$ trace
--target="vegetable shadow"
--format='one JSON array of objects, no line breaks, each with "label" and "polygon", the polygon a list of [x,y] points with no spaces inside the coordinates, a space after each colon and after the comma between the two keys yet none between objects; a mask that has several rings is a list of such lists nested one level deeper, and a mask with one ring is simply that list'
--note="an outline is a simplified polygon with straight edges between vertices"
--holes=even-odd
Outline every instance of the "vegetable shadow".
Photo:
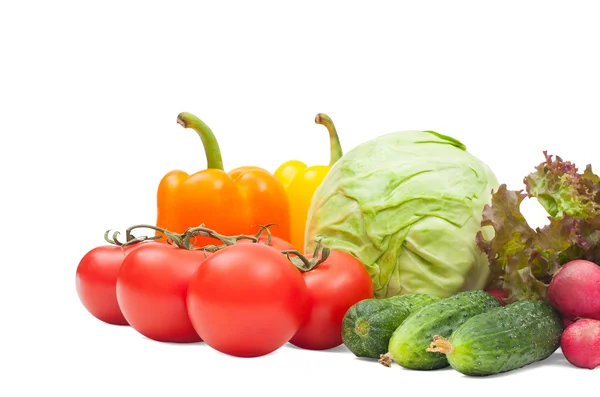
[{"label": "vegetable shadow", "polygon": [[147,337],[143,335],[140,335],[143,339],[150,342],[159,344],[163,345],[182,346],[180,347],[191,346],[208,346],[204,341],[190,342],[174,342],[158,341]]},{"label": "vegetable shadow", "polygon": [[561,367],[573,369],[578,369],[570,363],[569,363],[561,351],[557,351],[551,355],[551,356],[544,360],[529,364],[517,369],[493,375],[483,376],[471,376],[463,375],[463,377],[468,378],[476,379],[499,378],[510,376],[518,373],[522,373],[528,371],[534,370],[541,367],[548,366]]},{"label": "vegetable shadow", "polygon": [[166,345],[175,346],[178,348],[188,348],[205,349],[209,349],[218,354],[236,359],[245,359],[249,360],[252,359],[254,360],[267,358],[276,355],[280,355],[280,348],[274,351],[264,355],[260,356],[252,357],[248,357],[234,356],[214,349],[207,344],[203,341],[193,342],[166,342],[154,340],[142,335],[143,339],[152,343],[156,343],[162,345]]},{"label": "vegetable shadow", "polygon": [[[423,372],[421,373],[429,372],[433,372],[452,371],[453,369],[449,365],[445,367],[433,369],[421,369],[409,368],[403,367],[395,362],[394,362],[390,368],[394,369],[395,368],[396,368],[402,371],[415,372]],[[378,362],[378,359],[372,358],[363,358],[365,357],[359,359],[362,361],[371,361],[380,366],[384,366],[382,364]]]},{"label": "vegetable shadow", "polygon": [[295,350],[310,351],[316,351],[325,353],[340,354],[352,354],[350,350],[343,344],[340,345],[330,349],[322,350],[314,350],[301,348],[290,343],[286,343],[284,346],[291,349]]}]

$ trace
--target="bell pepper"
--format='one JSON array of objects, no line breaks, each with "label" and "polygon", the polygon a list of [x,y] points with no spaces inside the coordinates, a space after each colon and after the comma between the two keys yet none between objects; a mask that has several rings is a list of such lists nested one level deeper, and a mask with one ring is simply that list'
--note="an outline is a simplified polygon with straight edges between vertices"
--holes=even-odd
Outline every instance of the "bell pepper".
[{"label": "bell pepper", "polygon": [[320,113],[315,117],[315,122],[325,126],[329,132],[330,144],[330,162],[328,166],[322,165],[314,165],[309,167],[304,163],[298,160],[291,160],[284,163],[274,172],[274,176],[279,180],[286,190],[289,200],[290,210],[291,244],[301,250],[305,249],[305,230],[309,208],[315,191],[322,182],[335,162],[342,157],[343,154],[340,142],[334,125],[330,117],[325,114]]},{"label": "bell pepper", "polygon": [[[274,224],[270,229],[272,235],[290,241],[290,219],[288,199],[284,187],[270,172],[262,168],[253,166],[240,167],[225,173],[219,146],[215,136],[209,127],[197,117],[184,111],[178,115],[177,122],[185,128],[190,128],[196,131],[203,143],[207,164],[207,168],[190,175],[181,170],[173,170],[166,174],[159,183],[157,194],[157,227],[176,233],[183,233],[189,228],[201,225],[225,235],[255,234],[259,226]],[[209,237],[196,237],[195,246],[220,243]]]}]

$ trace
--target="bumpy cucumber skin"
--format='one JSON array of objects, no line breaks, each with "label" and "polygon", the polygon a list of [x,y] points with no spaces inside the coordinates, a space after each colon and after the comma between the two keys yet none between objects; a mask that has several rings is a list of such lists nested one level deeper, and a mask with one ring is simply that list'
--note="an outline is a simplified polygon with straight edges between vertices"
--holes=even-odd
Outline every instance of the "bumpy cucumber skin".
[{"label": "bumpy cucumber skin", "polygon": [[563,329],[559,314],[546,302],[534,300],[522,300],[508,305],[473,317],[466,322],[453,333],[449,340],[453,350],[446,355],[451,367],[466,375],[477,376],[492,375],[520,368],[524,366],[547,358],[558,349]]},{"label": "bumpy cucumber skin", "polygon": [[419,370],[433,370],[450,366],[444,354],[436,352],[427,352],[426,349],[430,346],[433,336],[438,335],[449,337],[454,331],[471,317],[488,311],[501,306],[500,301],[489,293],[481,290],[473,290],[459,293],[450,297],[445,298],[416,310],[397,328],[390,339],[388,349],[394,361],[405,368]]},{"label": "bumpy cucumber skin", "polygon": [[437,296],[426,294],[411,293],[382,299],[375,298],[362,300],[351,307],[345,314],[342,325],[342,339],[347,348],[358,357],[378,358],[382,354],[387,352],[389,339],[398,326],[414,311],[424,306],[439,300]]}]

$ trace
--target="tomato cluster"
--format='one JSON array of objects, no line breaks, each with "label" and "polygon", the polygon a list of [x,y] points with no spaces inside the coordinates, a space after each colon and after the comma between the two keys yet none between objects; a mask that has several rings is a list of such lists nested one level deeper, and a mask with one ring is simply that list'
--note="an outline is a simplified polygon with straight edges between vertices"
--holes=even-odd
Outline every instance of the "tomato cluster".
[{"label": "tomato cluster", "polygon": [[229,239],[227,244],[199,249],[169,241],[134,241],[130,244],[95,247],[83,257],[76,271],[77,292],[85,308],[95,317],[110,324],[129,325],[142,335],[157,341],[186,343],[203,341],[220,352],[241,357],[253,357],[269,354],[288,342],[304,349],[323,350],[342,345],[341,328],[343,317],[349,307],[361,300],[373,297],[373,287],[369,274],[360,261],[350,254],[321,247],[312,254],[300,255],[287,241],[274,237],[258,236],[252,239]]}]

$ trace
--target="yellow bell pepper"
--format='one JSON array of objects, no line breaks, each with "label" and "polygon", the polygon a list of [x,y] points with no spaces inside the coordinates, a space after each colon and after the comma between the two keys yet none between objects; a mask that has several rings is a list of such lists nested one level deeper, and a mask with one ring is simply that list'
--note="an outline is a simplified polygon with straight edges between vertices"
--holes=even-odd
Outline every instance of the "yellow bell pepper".
[{"label": "yellow bell pepper", "polygon": [[309,208],[315,191],[322,182],[332,166],[343,154],[340,142],[334,125],[330,117],[321,113],[316,116],[315,123],[323,125],[328,129],[330,140],[330,162],[328,166],[322,165],[307,166],[306,164],[298,160],[291,160],[284,163],[274,172],[275,178],[279,180],[284,187],[288,195],[290,207],[291,238],[290,243],[298,249],[303,251],[305,248],[305,230]]}]

